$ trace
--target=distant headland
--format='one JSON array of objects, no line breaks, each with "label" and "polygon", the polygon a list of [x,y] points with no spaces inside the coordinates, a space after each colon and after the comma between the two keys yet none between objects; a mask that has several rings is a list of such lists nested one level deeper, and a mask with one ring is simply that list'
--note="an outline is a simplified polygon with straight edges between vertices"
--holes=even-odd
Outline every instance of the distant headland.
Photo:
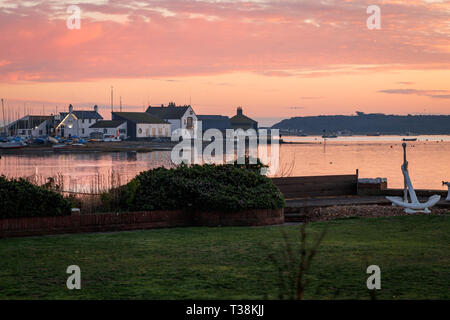
[{"label": "distant headland", "polygon": [[342,134],[398,134],[402,135],[407,134],[413,134],[417,135],[424,134],[450,134],[450,115],[388,115],[379,113],[369,114],[357,111],[355,116],[335,115],[296,117],[286,119],[272,126],[273,129],[278,129],[285,133],[314,135],[327,133]]}]

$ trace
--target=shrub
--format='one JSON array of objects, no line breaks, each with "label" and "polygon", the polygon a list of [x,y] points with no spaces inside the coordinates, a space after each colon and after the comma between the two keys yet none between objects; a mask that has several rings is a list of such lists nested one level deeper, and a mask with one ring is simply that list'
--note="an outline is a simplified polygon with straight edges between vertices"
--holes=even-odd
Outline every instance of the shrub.
[{"label": "shrub", "polygon": [[[282,208],[285,204],[284,197],[270,179],[259,174],[259,165],[253,166],[242,166],[234,164],[220,165],[206,165],[189,166],[183,165],[173,169],[159,168],[143,172],[126,185],[112,191],[118,193],[116,207],[126,211],[175,210],[175,209],[211,211],[237,211],[251,209],[261,209]],[[109,204],[112,199],[108,198]]]},{"label": "shrub", "polygon": [[10,218],[31,217],[56,216],[71,215],[71,206],[69,201],[60,194],[45,187],[37,186],[23,179],[15,179],[9,180],[4,176],[0,176],[0,219]]}]

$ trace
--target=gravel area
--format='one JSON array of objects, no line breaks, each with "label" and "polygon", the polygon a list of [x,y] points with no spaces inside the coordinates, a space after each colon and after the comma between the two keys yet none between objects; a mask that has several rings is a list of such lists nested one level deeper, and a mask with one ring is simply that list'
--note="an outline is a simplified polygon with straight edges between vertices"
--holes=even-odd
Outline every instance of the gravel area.
[{"label": "gravel area", "polygon": [[[336,206],[316,208],[310,210],[309,212],[301,215],[308,221],[326,221],[341,218],[356,217],[375,218],[379,217],[402,216],[407,216],[403,209],[398,207],[377,205],[364,205],[356,206]],[[448,214],[450,211],[447,209],[431,208],[431,214],[434,215]],[[422,215],[426,213],[418,213]]]}]

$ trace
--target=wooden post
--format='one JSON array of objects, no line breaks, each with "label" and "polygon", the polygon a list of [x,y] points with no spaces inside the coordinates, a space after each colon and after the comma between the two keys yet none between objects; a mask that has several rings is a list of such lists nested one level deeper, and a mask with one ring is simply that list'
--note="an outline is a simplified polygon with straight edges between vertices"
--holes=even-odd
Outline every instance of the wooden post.
[{"label": "wooden post", "polygon": [[359,169],[356,169],[356,194],[359,195]]}]

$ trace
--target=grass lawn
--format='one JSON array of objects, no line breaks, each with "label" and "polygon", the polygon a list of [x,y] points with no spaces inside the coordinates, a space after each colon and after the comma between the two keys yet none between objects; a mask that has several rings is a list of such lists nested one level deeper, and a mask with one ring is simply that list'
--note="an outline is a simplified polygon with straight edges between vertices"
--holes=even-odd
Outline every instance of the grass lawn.
[{"label": "grass lawn", "polygon": [[[271,227],[235,228],[183,228],[100,234],[69,235],[12,239],[0,239],[0,299],[267,299],[278,298],[280,283],[277,268],[268,258],[270,251],[280,255],[284,246],[282,230],[293,243],[298,243],[299,226],[275,226]],[[309,273],[310,282],[305,291],[305,299],[370,299],[366,284],[366,267],[372,263],[381,267],[381,290],[377,292],[378,299],[450,299],[450,215],[439,216],[417,216],[371,219],[346,219],[310,224],[307,229],[311,240],[326,228],[327,232]],[[70,291],[66,287],[66,268],[70,265],[77,265],[81,267],[82,289]]]}]

